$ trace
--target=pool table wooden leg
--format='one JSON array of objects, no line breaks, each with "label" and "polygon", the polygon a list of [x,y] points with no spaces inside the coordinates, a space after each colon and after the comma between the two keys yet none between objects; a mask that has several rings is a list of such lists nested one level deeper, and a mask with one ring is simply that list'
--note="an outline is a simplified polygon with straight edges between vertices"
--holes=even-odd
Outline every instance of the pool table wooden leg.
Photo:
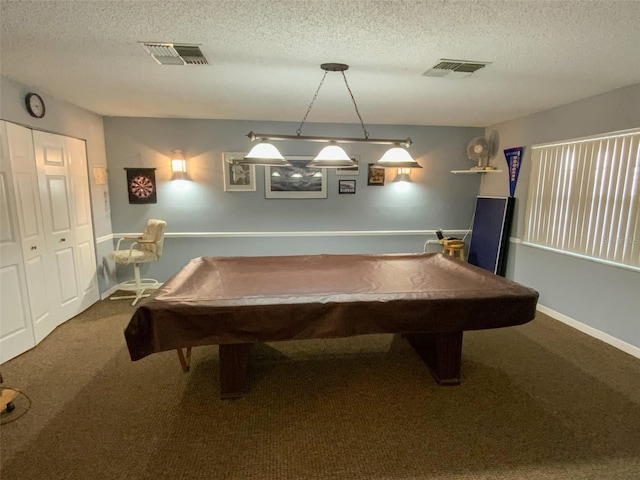
[{"label": "pool table wooden leg", "polygon": [[413,347],[430,369],[431,373],[440,385],[456,385],[460,384],[460,373],[463,331],[457,331],[459,332],[411,333],[404,334],[404,336],[412,347]]},{"label": "pool table wooden leg", "polygon": [[192,347],[187,347],[186,350],[186,357],[183,353],[182,348],[180,348],[176,349],[181,366],[184,373],[190,372],[189,371],[190,367],[191,355]]},{"label": "pool table wooden leg", "polygon": [[246,394],[248,390],[248,386],[246,377],[249,354],[252,344],[247,343],[241,344],[223,344],[219,345],[220,370],[220,377],[221,399],[227,399],[240,398]]}]

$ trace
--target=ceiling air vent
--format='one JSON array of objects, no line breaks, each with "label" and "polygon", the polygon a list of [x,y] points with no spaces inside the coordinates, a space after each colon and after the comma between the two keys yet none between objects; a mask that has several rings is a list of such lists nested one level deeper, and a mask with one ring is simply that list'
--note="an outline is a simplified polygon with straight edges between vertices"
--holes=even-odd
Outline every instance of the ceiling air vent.
[{"label": "ceiling air vent", "polygon": [[469,61],[445,59],[440,59],[437,64],[423,74],[423,76],[432,77],[443,77],[448,76],[460,78],[469,76],[478,70],[481,69],[490,64],[490,62]]},{"label": "ceiling air vent", "polygon": [[179,44],[152,42],[139,42],[144,49],[159,63],[163,65],[207,65],[208,61],[203,55],[198,45]]}]

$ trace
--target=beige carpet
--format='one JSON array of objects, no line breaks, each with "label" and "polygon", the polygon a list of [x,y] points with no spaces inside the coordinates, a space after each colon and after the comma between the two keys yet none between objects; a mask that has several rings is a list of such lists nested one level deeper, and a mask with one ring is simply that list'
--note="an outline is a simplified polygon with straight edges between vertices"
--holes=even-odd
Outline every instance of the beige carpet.
[{"label": "beige carpet", "polygon": [[[195,348],[191,372],[183,375],[175,352],[158,353],[134,363],[129,358],[122,333],[133,310],[126,301],[101,302],[57,329],[36,348],[2,365],[5,385],[23,390],[33,403],[28,413],[12,422],[4,413],[1,431],[1,479],[374,479],[640,479],[640,361],[542,315],[528,325],[498,330],[465,333],[460,387],[438,387],[421,360],[399,336],[373,335],[347,339],[274,343],[255,348],[250,361],[251,392],[241,400],[223,401],[219,399],[217,346]],[[25,411],[28,401],[22,396],[11,415]]]}]

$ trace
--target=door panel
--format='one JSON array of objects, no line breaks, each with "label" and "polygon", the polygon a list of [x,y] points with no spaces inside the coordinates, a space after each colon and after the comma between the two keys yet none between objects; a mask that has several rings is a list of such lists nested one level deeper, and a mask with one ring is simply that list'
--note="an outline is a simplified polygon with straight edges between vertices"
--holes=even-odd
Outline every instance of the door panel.
[{"label": "door panel", "polygon": [[77,176],[72,178],[72,195],[75,201],[75,223],[76,228],[91,228],[91,219],[89,189],[88,191],[87,179]]},{"label": "door panel", "polygon": [[0,282],[2,286],[0,296],[0,362],[4,362],[22,353],[35,345],[32,322],[27,309],[27,302],[25,297],[26,289],[20,262],[8,266],[3,254],[2,262],[3,266],[0,269]]},{"label": "door panel", "polygon": [[0,301],[0,364],[16,356],[33,347],[35,343],[33,328],[27,295],[27,287],[18,219],[17,203],[15,199],[15,192],[12,180],[12,173],[6,127],[6,123],[0,120]]},{"label": "door panel", "polygon": [[73,215],[72,219],[76,245],[78,250],[76,256],[78,264],[79,292],[82,298],[82,307],[85,308],[99,300],[99,295],[97,277],[97,266],[95,254],[95,243],[91,212],[91,204],[87,163],[86,145],[84,141],[68,137],[67,144],[70,154],[69,175],[74,203]]},{"label": "door panel", "polygon": [[23,294],[20,288],[21,283],[21,276],[19,271],[18,264],[3,266],[0,270],[0,281],[3,286],[2,291],[2,301],[0,305],[0,312],[2,316],[2,338],[5,339],[12,337],[28,328],[29,321],[23,306]]},{"label": "door panel", "polygon": [[92,243],[86,242],[77,245],[80,268],[80,276],[81,293],[86,294],[96,287],[95,276],[93,272],[95,265],[94,247]]},{"label": "door panel", "polygon": [[[27,260],[25,263],[27,282],[31,308],[32,317],[34,322],[40,324],[49,320],[52,314],[50,306],[49,297],[46,279],[47,279],[46,269],[44,264],[43,257],[40,255]],[[49,331],[50,331],[57,325],[53,325]],[[38,341],[45,336],[43,336],[38,339]]]},{"label": "door panel", "polygon": [[51,215],[44,222],[45,231],[49,240],[49,249],[54,253],[56,260],[55,268],[58,276],[58,299],[65,320],[75,315],[99,299],[99,294],[96,276],[97,269],[91,212],[85,142],[77,139],[41,132],[34,132],[34,140],[39,179],[47,187],[41,190],[41,203]]},{"label": "door panel", "polygon": [[78,299],[77,281],[73,248],[61,248],[56,251],[56,258],[58,277],[57,281],[60,291],[60,296],[62,305],[66,305]]},{"label": "door panel", "polygon": [[64,136],[56,135],[34,130],[33,135],[38,180],[40,187],[40,200],[43,213],[43,223],[46,240],[49,263],[53,285],[53,303],[51,307],[60,313],[58,323],[62,323],[80,312],[80,299],[78,292],[77,276],[75,274],[75,256],[73,252],[75,241],[72,229],[70,206],[72,200],[69,196],[69,191],[67,174],[68,156]]},{"label": "door panel", "polygon": [[[42,144],[42,149],[43,161],[44,165],[49,166],[55,166],[64,167],[65,163],[64,144]],[[43,135],[49,135],[48,133]]]},{"label": "door panel", "polygon": [[12,219],[9,210],[9,195],[7,185],[7,172],[0,171],[0,242],[2,245],[6,244],[8,245],[17,243],[15,237],[15,233],[12,224]]},{"label": "door panel", "polygon": [[19,218],[22,229],[24,242],[29,242],[35,239],[37,241],[42,234],[40,223],[38,190],[37,185],[37,178],[33,178],[32,174],[26,173],[14,173],[14,182],[16,186],[16,196],[18,200]]},{"label": "door panel", "polygon": [[69,197],[67,189],[66,177],[57,175],[53,176],[45,175],[47,187],[48,203],[50,207],[49,215],[51,219],[52,234],[63,234],[69,232],[71,228],[71,224],[69,208]]},{"label": "door panel", "polygon": [[10,159],[20,211],[19,220],[28,296],[34,335],[36,345],[61,322],[62,312],[56,307],[55,288],[50,288],[54,269],[53,260],[49,254],[43,219],[37,170],[35,162],[33,138],[32,130],[14,124],[6,123]]}]

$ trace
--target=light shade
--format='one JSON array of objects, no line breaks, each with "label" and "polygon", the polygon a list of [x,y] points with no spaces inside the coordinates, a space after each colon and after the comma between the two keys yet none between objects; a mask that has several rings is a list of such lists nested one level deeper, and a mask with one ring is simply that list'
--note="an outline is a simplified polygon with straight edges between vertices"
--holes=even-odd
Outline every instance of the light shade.
[{"label": "light shade", "polygon": [[412,169],[408,168],[398,168],[396,177],[394,178],[393,182],[412,182],[410,175]]},{"label": "light shade", "polygon": [[380,160],[373,165],[377,167],[390,168],[398,168],[402,167],[407,168],[423,168],[414,160],[406,149],[399,147],[394,147],[387,150]]},{"label": "light shade", "polygon": [[287,162],[277,148],[266,140],[263,140],[255,145],[247,155],[242,159],[238,161],[238,164],[243,165],[257,165],[280,166],[290,166],[291,164]]},{"label": "light shade", "polygon": [[186,160],[181,150],[174,150],[171,156],[171,165],[172,175],[171,180],[188,180],[187,171]]},{"label": "light shade", "polygon": [[330,144],[323,148],[315,158],[306,166],[311,167],[330,168],[349,167],[356,166],[357,164],[354,160],[350,158],[344,150],[334,142],[330,142]]},{"label": "light shade", "polygon": [[186,173],[186,161],[183,155],[181,150],[174,150],[174,151],[171,157],[171,166],[172,172],[176,173],[177,172]]}]

